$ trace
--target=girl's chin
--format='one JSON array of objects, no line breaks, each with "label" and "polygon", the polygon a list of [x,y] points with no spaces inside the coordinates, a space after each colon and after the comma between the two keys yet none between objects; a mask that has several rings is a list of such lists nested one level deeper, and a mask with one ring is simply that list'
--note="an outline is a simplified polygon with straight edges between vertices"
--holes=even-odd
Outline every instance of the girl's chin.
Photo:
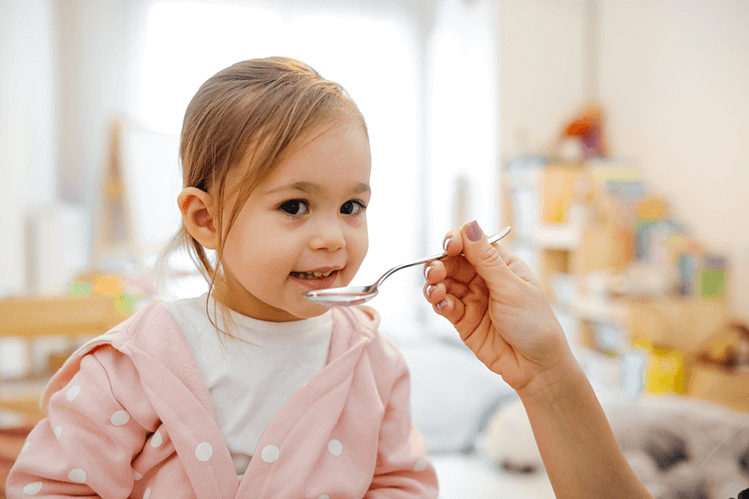
[{"label": "girl's chin", "polygon": [[321,315],[327,312],[330,308],[329,306],[323,305],[316,303],[311,302],[303,297],[300,298],[304,302],[294,315],[296,315],[302,319],[313,318]]},{"label": "girl's chin", "polygon": [[330,307],[313,302],[303,297],[301,293],[291,297],[287,297],[281,303],[277,303],[273,309],[273,313],[268,313],[263,319],[272,322],[285,322],[301,320],[313,318],[322,315],[328,311]]}]

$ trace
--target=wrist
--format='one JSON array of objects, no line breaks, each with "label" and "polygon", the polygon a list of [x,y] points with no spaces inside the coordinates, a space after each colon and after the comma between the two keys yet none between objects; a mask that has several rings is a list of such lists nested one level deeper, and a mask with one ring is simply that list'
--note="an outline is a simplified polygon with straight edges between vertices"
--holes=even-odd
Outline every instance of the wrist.
[{"label": "wrist", "polygon": [[516,391],[526,408],[533,407],[545,410],[558,410],[565,406],[576,406],[575,400],[588,390],[593,390],[582,368],[570,351],[562,360],[552,367],[539,372],[524,386]]}]

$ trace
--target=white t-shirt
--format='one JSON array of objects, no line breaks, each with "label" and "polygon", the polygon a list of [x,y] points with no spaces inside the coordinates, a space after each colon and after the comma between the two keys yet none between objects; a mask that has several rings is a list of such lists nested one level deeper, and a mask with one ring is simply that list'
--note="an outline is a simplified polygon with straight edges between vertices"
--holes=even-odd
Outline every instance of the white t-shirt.
[{"label": "white t-shirt", "polygon": [[[321,370],[327,364],[332,327],[331,312],[309,319],[287,322],[266,322],[231,312],[236,328],[229,331],[236,339],[217,331],[206,315],[206,296],[178,300],[166,306],[184,333],[210,394],[216,422],[231,454],[239,479],[241,479],[265,429],[288,398]],[[213,298],[207,307],[213,317]],[[219,312],[217,323],[222,326]]]}]

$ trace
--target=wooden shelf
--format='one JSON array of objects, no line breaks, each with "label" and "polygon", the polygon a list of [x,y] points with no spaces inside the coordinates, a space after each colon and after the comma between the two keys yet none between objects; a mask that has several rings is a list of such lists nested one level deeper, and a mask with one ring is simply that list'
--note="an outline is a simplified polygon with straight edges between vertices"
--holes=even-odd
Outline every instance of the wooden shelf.
[{"label": "wooden shelf", "polygon": [[[34,341],[43,337],[63,337],[71,340],[103,334],[128,317],[117,311],[117,296],[95,294],[84,297],[66,296],[56,297],[22,297],[0,301],[0,337],[16,337],[29,343],[27,364],[32,367]],[[3,380],[0,390],[0,407],[37,417],[42,415],[38,406],[41,390],[46,383],[44,379],[36,379],[41,375],[30,368],[31,381]]]},{"label": "wooden shelf", "polygon": [[66,336],[70,337],[102,334],[127,317],[118,313],[115,304],[116,297],[104,295],[92,295],[84,297],[39,297],[19,298],[0,301],[0,336],[19,336],[27,339],[44,336]]}]

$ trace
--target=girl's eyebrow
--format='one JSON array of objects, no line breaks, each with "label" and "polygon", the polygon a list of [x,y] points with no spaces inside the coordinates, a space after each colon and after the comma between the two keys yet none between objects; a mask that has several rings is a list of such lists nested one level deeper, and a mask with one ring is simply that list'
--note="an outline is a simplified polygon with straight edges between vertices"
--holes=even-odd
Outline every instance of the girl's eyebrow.
[{"label": "girl's eyebrow", "polygon": [[371,193],[371,189],[368,183],[360,183],[355,186],[353,192],[357,194],[362,194],[366,193],[367,194]]},{"label": "girl's eyebrow", "polygon": [[[266,192],[268,194],[285,191],[298,191],[311,194],[318,194],[324,190],[320,185],[311,182],[301,181],[293,183],[281,186]],[[371,191],[369,184],[361,182],[355,185],[351,193],[357,194],[370,193]]]},{"label": "girl's eyebrow", "polygon": [[320,186],[316,184],[309,182],[302,181],[298,181],[290,184],[286,184],[276,188],[267,191],[268,194],[285,191],[300,191],[306,193],[318,193],[322,190]]}]

